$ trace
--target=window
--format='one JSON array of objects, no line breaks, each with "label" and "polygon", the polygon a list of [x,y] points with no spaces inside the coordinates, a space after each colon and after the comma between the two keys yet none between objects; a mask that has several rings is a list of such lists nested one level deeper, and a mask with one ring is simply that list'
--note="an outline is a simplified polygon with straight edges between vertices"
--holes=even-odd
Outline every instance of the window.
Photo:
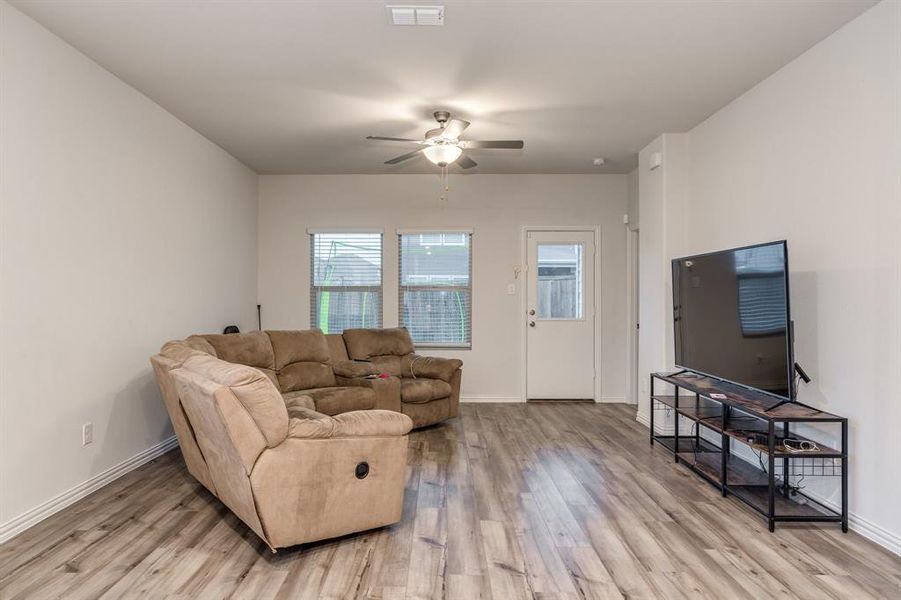
[{"label": "window", "polygon": [[311,327],[320,329],[325,333],[340,333],[346,328],[369,327],[382,327],[382,233],[311,233]]},{"label": "window", "polygon": [[582,319],[582,262],[583,248],[581,244],[542,244],[537,247],[538,274],[537,279],[537,318],[542,319]]},{"label": "window", "polygon": [[426,233],[399,233],[399,320],[409,331],[414,342],[419,346],[470,348],[471,341],[471,232],[430,232]]}]

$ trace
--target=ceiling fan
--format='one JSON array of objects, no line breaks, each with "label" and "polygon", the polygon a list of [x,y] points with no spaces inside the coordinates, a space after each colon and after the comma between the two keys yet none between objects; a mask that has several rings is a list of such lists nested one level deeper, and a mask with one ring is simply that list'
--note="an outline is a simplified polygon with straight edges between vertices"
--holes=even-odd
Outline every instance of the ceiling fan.
[{"label": "ceiling fan", "polygon": [[425,155],[427,159],[436,165],[443,168],[455,162],[465,170],[474,167],[478,164],[462,152],[465,150],[490,148],[497,149],[521,149],[525,146],[522,140],[483,141],[469,140],[461,140],[460,136],[471,123],[458,119],[451,119],[450,113],[446,111],[435,111],[434,117],[440,126],[426,132],[423,140],[368,135],[366,139],[392,141],[418,144],[420,148],[384,162],[390,165],[397,164],[412,158],[421,153]]}]

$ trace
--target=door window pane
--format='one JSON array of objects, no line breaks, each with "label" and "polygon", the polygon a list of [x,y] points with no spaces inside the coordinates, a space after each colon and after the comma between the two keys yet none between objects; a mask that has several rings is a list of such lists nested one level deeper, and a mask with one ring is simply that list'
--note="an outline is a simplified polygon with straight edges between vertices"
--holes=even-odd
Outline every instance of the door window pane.
[{"label": "door window pane", "polygon": [[539,244],[537,248],[538,259],[537,288],[537,315],[539,319],[579,319],[583,318],[582,269],[582,262],[583,249],[582,244]]}]

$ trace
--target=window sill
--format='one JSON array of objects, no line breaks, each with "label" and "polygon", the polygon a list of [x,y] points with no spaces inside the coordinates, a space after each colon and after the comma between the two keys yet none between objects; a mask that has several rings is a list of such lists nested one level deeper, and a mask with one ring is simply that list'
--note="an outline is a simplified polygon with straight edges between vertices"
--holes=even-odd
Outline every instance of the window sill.
[{"label": "window sill", "polygon": [[417,352],[420,350],[450,351],[468,351],[472,350],[472,346],[460,346],[438,345],[430,345],[418,344],[414,343]]}]

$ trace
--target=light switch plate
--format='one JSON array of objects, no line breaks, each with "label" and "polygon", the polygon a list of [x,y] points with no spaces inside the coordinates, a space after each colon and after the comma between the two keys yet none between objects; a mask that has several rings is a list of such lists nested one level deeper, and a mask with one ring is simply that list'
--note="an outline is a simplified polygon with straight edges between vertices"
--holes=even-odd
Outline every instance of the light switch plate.
[{"label": "light switch plate", "polygon": [[515,284],[510,283],[512,284],[508,284],[507,289],[507,294],[510,295],[515,295],[516,291],[516,287]]}]

